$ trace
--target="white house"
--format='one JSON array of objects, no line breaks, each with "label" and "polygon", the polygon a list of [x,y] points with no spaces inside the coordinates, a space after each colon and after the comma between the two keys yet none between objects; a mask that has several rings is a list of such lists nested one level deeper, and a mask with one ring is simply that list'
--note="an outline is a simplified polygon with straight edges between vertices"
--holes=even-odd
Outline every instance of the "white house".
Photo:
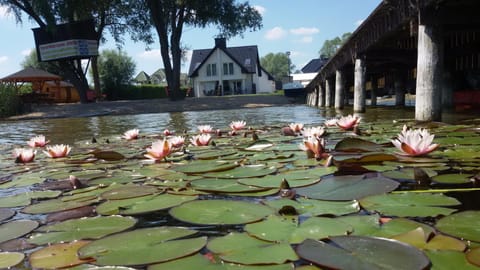
[{"label": "white house", "polygon": [[274,78],[260,66],[258,50],[257,46],[226,47],[226,38],[215,38],[215,47],[211,49],[202,49],[193,51],[188,75],[191,79],[195,96],[198,97],[213,95],[251,94],[262,93],[272,93],[275,89]]},{"label": "white house", "polygon": [[304,87],[310,83],[316,76],[318,73],[328,60],[328,58],[327,58],[322,57],[317,59],[313,59],[308,63],[301,69],[302,73],[292,74],[292,81],[295,82],[301,83]]}]

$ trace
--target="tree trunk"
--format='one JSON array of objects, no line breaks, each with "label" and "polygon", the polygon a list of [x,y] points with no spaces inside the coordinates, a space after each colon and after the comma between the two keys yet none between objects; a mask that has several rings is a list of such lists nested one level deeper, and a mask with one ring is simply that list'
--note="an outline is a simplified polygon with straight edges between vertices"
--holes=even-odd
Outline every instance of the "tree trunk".
[{"label": "tree trunk", "polygon": [[354,87],[354,103],[353,108],[354,112],[365,112],[366,102],[365,77],[366,69],[365,64],[365,60],[361,58],[359,58],[355,60],[355,64]]},{"label": "tree trunk", "polygon": [[418,29],[418,50],[417,69],[415,119],[418,121],[441,121],[441,105],[443,66],[443,45],[442,32],[439,26],[419,24]]},{"label": "tree trunk", "polygon": [[101,87],[99,75],[98,66],[98,57],[94,56],[91,60],[91,64],[93,79],[95,95],[95,100],[97,100],[101,99]]},{"label": "tree trunk", "polygon": [[337,70],[336,73],[335,93],[335,109],[343,109],[344,107],[344,86],[345,88],[344,77],[343,73],[341,70]]},{"label": "tree trunk", "polygon": [[62,76],[69,81],[74,85],[79,95],[81,103],[88,103],[87,95],[87,91],[89,90],[88,82],[83,71],[80,60],[66,61],[68,60],[63,60],[58,62],[62,70]]}]

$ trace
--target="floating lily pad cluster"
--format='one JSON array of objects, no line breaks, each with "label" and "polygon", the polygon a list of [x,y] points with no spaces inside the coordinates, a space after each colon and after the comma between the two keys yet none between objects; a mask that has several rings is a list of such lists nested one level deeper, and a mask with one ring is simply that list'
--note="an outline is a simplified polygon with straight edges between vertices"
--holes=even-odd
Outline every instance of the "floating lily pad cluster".
[{"label": "floating lily pad cluster", "polygon": [[[321,153],[313,156],[298,146],[304,143],[300,125],[289,125],[299,129],[285,132],[288,124],[246,128],[240,121],[233,133],[221,130],[210,134],[212,138],[208,146],[183,145],[161,160],[149,161],[144,156],[152,142],[172,135],[136,133],[136,138],[108,137],[76,142],[69,157],[53,160],[39,155],[32,163],[16,164],[9,153],[4,151],[0,157],[0,268],[14,267],[20,264],[27,268],[52,269],[72,267],[76,269],[245,269],[260,270],[315,269],[426,269],[430,264],[435,269],[480,269],[480,208],[478,202],[480,174],[480,130],[475,124],[458,126],[433,124],[422,126],[435,135],[436,150],[420,157],[403,155],[391,142],[407,123],[362,123],[357,131],[345,131],[338,127],[323,127]],[[193,131],[183,134],[186,142],[197,133]]]}]

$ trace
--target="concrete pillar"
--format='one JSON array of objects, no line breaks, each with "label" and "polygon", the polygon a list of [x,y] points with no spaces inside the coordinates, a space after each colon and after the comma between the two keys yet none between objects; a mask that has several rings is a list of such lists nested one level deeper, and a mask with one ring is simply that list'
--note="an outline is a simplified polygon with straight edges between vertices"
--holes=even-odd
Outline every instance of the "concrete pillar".
[{"label": "concrete pillar", "polygon": [[317,91],[317,87],[315,87],[313,91],[309,92],[308,93],[306,97],[306,104],[309,106],[316,106],[316,99]]},{"label": "concrete pillar", "polygon": [[415,118],[418,121],[441,121],[441,103],[443,67],[443,41],[441,28],[438,26],[423,24],[419,24],[418,29],[418,45],[416,95]]},{"label": "concrete pillar", "polygon": [[394,75],[394,80],[395,100],[395,106],[405,106],[405,100],[406,86],[405,75],[403,71],[397,70]]},{"label": "concrete pillar", "polygon": [[344,105],[344,98],[345,84],[344,75],[342,71],[341,70],[337,70],[336,72],[335,95],[335,101],[334,105],[336,109],[343,109]]},{"label": "concrete pillar", "polygon": [[325,107],[332,107],[332,103],[333,89],[333,80],[331,79],[327,79],[325,83]]},{"label": "concrete pillar", "polygon": [[377,106],[377,96],[378,82],[378,78],[374,76],[371,79],[371,85],[372,89],[371,90],[371,94],[370,98],[371,100],[370,105],[373,106]]},{"label": "concrete pillar", "polygon": [[443,78],[442,97],[442,107],[445,108],[453,108],[454,106],[454,101],[453,103],[454,97],[453,93],[454,89],[454,82],[453,77],[451,72],[445,70]]},{"label": "concrete pillar", "polygon": [[324,107],[325,105],[325,86],[324,88],[323,83],[321,83],[317,86],[319,87],[318,96],[318,107]]},{"label": "concrete pillar", "polygon": [[365,74],[366,76],[366,71],[365,60],[362,58],[358,58],[355,60],[354,81],[354,101],[353,108],[354,112],[365,112],[366,102],[366,91],[365,87],[366,83]]}]

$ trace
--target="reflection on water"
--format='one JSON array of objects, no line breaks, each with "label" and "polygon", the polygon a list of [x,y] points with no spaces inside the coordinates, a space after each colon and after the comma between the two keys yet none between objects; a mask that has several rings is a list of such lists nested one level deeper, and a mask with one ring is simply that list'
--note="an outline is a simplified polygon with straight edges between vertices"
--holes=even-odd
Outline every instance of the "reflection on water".
[{"label": "reflection on water", "polygon": [[[120,135],[128,129],[137,128],[144,134],[160,133],[167,128],[172,131],[181,132],[185,130],[195,132],[196,126],[202,124],[209,124],[214,128],[227,129],[230,121],[244,120],[252,126],[287,124],[297,122],[309,125],[317,125],[322,124],[324,120],[337,116],[352,113],[351,108],[341,111],[330,109],[309,107],[304,105],[290,105],[275,107],[204,111],[190,111],[175,113],[165,113],[116,116],[104,116],[84,118],[47,119],[10,122],[0,122],[0,144],[3,146],[15,144],[23,144],[30,138],[35,135],[43,134],[54,143],[65,143],[70,144],[78,140],[86,140],[96,137]],[[367,112],[361,115],[364,122],[374,122],[383,120],[404,119],[414,119],[414,108],[375,107],[377,108],[367,108]],[[445,115],[446,121],[454,122],[460,115],[456,114],[454,118],[452,115]]]}]

